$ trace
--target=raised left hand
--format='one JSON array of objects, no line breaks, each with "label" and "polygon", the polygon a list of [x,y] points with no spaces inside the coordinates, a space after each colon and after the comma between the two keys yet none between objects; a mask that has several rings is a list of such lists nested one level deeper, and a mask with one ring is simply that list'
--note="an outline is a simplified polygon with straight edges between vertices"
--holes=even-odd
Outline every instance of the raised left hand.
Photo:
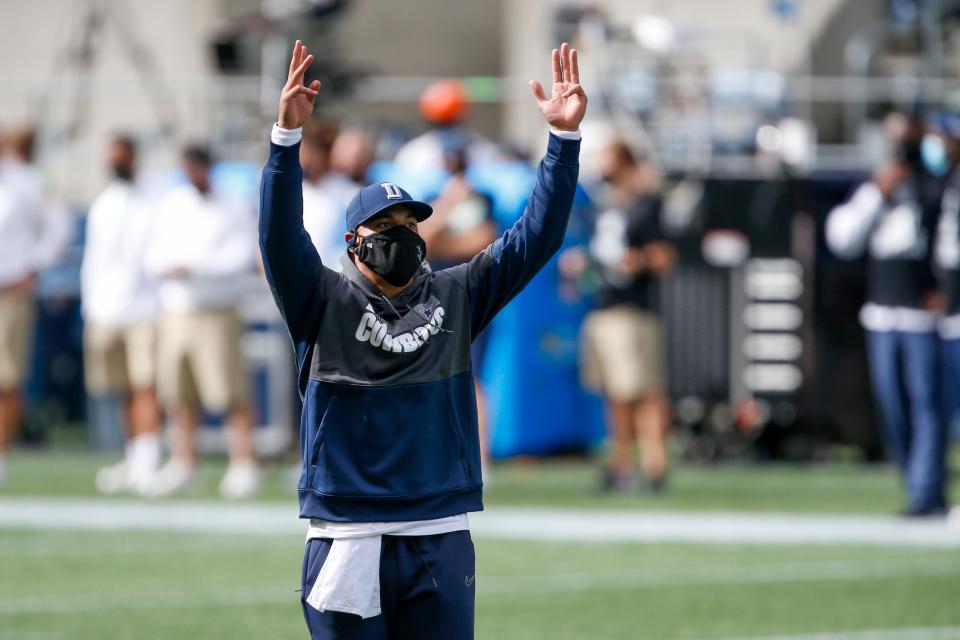
[{"label": "raised left hand", "polygon": [[576,49],[571,49],[567,43],[563,43],[560,49],[552,50],[553,81],[551,95],[547,97],[541,84],[537,81],[530,81],[530,85],[537,100],[541,114],[552,128],[564,131],[574,131],[578,130],[587,106],[587,97],[579,82],[578,53]]},{"label": "raised left hand", "polygon": [[308,55],[306,46],[298,39],[294,47],[288,73],[288,79],[282,91],[278,109],[278,123],[281,128],[292,129],[302,127],[312,112],[320,85],[319,81],[315,80],[311,82],[309,86],[304,85],[304,75],[314,59],[314,55]]}]

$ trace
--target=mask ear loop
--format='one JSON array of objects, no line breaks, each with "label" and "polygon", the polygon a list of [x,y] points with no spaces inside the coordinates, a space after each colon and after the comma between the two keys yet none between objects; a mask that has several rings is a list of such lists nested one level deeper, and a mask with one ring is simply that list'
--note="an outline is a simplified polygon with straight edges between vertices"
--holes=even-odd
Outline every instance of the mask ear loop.
[{"label": "mask ear loop", "polygon": [[356,255],[358,249],[360,245],[361,236],[359,234],[357,229],[355,229],[351,232],[352,234],[352,238],[350,242],[347,246],[347,250],[350,251]]}]

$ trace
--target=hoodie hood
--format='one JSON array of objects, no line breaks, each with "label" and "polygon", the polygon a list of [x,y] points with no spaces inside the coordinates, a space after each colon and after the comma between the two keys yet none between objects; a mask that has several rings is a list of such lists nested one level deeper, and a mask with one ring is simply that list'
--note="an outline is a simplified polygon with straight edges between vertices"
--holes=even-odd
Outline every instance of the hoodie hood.
[{"label": "hoodie hood", "polygon": [[406,307],[419,301],[429,289],[428,285],[433,272],[426,261],[422,262],[420,267],[413,280],[399,295],[392,299],[387,298],[379,288],[359,270],[354,261],[352,255],[348,250],[341,256],[340,261],[343,277],[361,289],[371,301],[379,308],[389,309],[393,313],[391,306]]}]

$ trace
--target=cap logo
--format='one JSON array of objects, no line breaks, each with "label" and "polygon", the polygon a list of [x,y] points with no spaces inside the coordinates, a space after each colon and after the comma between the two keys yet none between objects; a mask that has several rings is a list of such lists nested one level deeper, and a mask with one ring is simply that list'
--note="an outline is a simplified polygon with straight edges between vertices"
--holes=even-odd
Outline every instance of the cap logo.
[{"label": "cap logo", "polygon": [[387,199],[403,199],[403,195],[395,184],[388,182],[379,184],[385,190]]}]

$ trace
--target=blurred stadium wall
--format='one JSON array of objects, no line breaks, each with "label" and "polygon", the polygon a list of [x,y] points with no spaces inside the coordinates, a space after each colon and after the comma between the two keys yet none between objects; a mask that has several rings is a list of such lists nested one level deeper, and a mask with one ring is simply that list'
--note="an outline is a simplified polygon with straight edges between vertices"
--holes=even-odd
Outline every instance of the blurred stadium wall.
[{"label": "blurred stadium wall", "polygon": [[[702,52],[702,70],[731,68],[764,70],[787,74],[812,75],[840,75],[843,69],[844,49],[851,36],[884,16],[885,0],[743,0],[735,2],[717,2],[710,0],[607,0],[595,3],[573,3],[562,0],[506,0],[502,10],[504,42],[504,75],[513,80],[505,110],[505,133],[509,139],[528,144],[541,144],[536,114],[526,108],[526,79],[540,77],[537,54],[568,35],[563,31],[564,13],[570,16],[573,31],[573,8],[595,7],[609,23],[633,31],[632,40],[647,40],[648,50],[655,50],[659,41],[664,50],[693,49]],[[581,63],[594,83],[605,82],[604,71],[618,56],[633,57],[637,52],[622,48],[595,47],[582,42],[578,45],[590,53]],[[816,106],[818,127],[841,119],[838,105]]]},{"label": "blurred stadium wall", "polygon": [[[262,126],[271,118],[275,94],[282,77],[289,40],[301,35],[319,56],[316,72],[327,85],[323,114],[366,124],[399,123],[415,130],[424,127],[416,110],[416,96],[432,80],[450,75],[466,80],[477,99],[470,117],[471,126],[485,134],[533,150],[542,144],[541,125],[530,105],[526,80],[545,77],[540,52],[573,33],[573,19],[564,19],[589,6],[649,45],[700,51],[704,67],[754,69],[805,75],[840,75],[844,47],[852,35],[884,14],[885,0],[746,0],[723,4],[708,0],[607,0],[597,3],[572,3],[561,0],[491,0],[463,3],[416,0],[385,2],[377,0],[172,0],[159,4],[126,0],[0,0],[5,19],[0,24],[0,127],[32,122],[43,124],[41,154],[46,169],[72,202],[83,206],[103,181],[98,160],[102,140],[110,131],[131,130],[145,137],[146,168],[168,166],[181,142],[209,137],[231,159],[258,159],[262,150]],[[581,38],[580,45],[589,53],[583,63],[595,83],[602,82],[612,57],[632,54],[616,47],[592,47]],[[840,125],[840,109],[820,102],[812,108],[821,139]]]},{"label": "blurred stadium wall", "polygon": [[[274,116],[276,97],[293,37],[302,37],[318,56],[318,68],[331,96],[353,93],[357,98],[332,101],[322,107],[324,114],[367,124],[387,122],[422,128],[415,99],[431,79],[448,75],[490,77],[502,72],[501,1],[447,4],[433,0],[287,2],[248,0],[169,0],[157,3],[128,0],[39,0],[30,3],[0,0],[0,128],[24,124],[43,125],[40,153],[46,170],[72,203],[84,206],[102,184],[101,151],[106,134],[117,130],[131,131],[145,138],[145,169],[169,166],[181,142],[210,139],[232,159],[258,159],[262,154],[265,128]],[[493,101],[475,106],[470,124],[491,137],[500,134],[500,106]],[[306,3],[315,7],[313,21],[292,13]],[[324,12],[336,13],[335,20],[325,20]]]},{"label": "blurred stadium wall", "polygon": [[[528,149],[542,146],[541,125],[530,105],[526,80],[546,77],[539,53],[574,33],[576,16],[589,7],[646,45],[647,54],[660,43],[666,50],[699,51],[703,69],[756,69],[785,74],[838,76],[843,72],[844,49],[851,37],[885,14],[885,0],[746,0],[723,4],[708,0],[607,0],[597,3],[573,3],[562,0],[491,0],[463,3],[416,0],[385,2],[377,0],[172,0],[159,4],[124,0],[0,0],[5,18],[0,24],[0,127],[31,122],[43,123],[41,154],[46,169],[74,203],[83,206],[102,182],[98,160],[102,139],[113,130],[131,130],[145,137],[146,168],[168,166],[180,142],[211,137],[219,150],[233,159],[258,160],[262,151],[262,127],[271,117],[290,39],[301,35],[319,56],[315,71],[326,84],[324,115],[369,124],[405,125],[413,130],[424,127],[416,110],[416,96],[432,80],[450,75],[466,80],[477,99],[469,121],[477,131]],[[611,61],[637,53],[613,46],[594,46],[582,36],[577,43],[590,53],[583,61],[594,84],[606,82]],[[820,101],[809,107],[821,139],[834,137],[843,122],[840,108]]]}]

